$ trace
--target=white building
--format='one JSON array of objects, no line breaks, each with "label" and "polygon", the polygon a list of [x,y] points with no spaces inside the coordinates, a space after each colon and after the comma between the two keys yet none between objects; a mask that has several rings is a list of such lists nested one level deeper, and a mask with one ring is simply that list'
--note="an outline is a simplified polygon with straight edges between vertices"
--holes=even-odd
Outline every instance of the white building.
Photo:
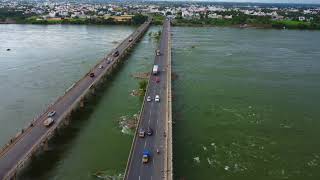
[{"label": "white building", "polygon": [[307,19],[303,16],[300,16],[299,19],[299,21],[305,21]]}]

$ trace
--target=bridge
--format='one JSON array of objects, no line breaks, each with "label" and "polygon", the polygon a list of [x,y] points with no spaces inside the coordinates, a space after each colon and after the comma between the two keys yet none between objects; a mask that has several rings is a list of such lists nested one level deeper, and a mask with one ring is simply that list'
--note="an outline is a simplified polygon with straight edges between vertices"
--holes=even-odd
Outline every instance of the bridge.
[{"label": "bridge", "polygon": [[[170,19],[166,19],[164,23],[159,48],[160,52],[161,53],[155,56],[154,64],[158,65],[159,73],[150,76],[139,119],[128,160],[124,180],[159,180],[161,179],[172,180],[172,122],[171,91],[171,44]],[[147,135],[143,138],[139,136],[141,129],[148,130],[149,127],[153,130],[153,134],[150,136]],[[146,163],[142,162],[143,151],[148,151],[150,155],[150,160]],[[154,96],[159,95],[160,101],[156,102]],[[147,100],[149,95],[151,97],[151,101]]]},{"label": "bridge", "polygon": [[[84,106],[91,94],[94,94],[95,90],[120,63],[123,58],[127,55],[129,49],[131,49],[134,45],[144,34],[150,25],[152,19],[149,19],[139,27],[128,37],[123,41],[111,52],[97,64],[83,77],[66,91],[63,96],[58,97],[56,101],[48,106],[48,108],[25,127],[2,148],[0,150],[0,179],[4,180],[11,179],[15,179],[20,170],[29,163],[33,156],[42,150],[44,150],[48,142],[60,128],[69,124],[73,113]],[[53,116],[54,122],[50,127],[46,127],[43,123],[48,117],[48,113],[53,111],[55,111],[55,115]]]}]

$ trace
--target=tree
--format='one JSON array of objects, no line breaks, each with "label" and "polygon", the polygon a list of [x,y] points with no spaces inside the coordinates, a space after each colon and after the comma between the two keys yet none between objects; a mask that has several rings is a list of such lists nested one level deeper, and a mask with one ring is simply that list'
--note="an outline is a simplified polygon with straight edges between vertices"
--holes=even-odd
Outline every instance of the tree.
[{"label": "tree", "polygon": [[166,14],[166,16],[171,15],[173,14],[169,11],[167,11]]},{"label": "tree", "polygon": [[182,11],[178,11],[177,14],[176,19],[182,19]]},{"label": "tree", "polygon": [[141,14],[137,14],[133,16],[132,19],[132,23],[135,24],[141,24],[145,22],[148,18],[147,16]]}]

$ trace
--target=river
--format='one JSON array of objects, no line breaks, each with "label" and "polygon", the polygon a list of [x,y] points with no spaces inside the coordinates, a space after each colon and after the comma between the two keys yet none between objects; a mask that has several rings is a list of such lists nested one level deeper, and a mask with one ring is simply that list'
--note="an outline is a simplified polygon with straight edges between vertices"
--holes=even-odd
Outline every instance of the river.
[{"label": "river", "polygon": [[[252,29],[173,27],[173,67],[174,79],[173,83],[174,139],[174,177],[179,180],[213,179],[234,180],[319,179],[320,154],[319,133],[320,81],[320,33],[316,31],[271,30]],[[92,26],[52,25],[48,26],[26,25],[0,25],[0,91],[1,95],[0,108],[0,145],[4,143],[50,103],[90,69],[101,58],[134,30],[132,26]],[[51,142],[47,152],[37,157],[22,175],[21,179],[96,179],[91,175],[99,170],[112,177],[123,173],[131,144],[133,134],[123,132],[118,122],[124,116],[128,117],[137,113],[141,105],[141,98],[130,95],[131,91],[138,88],[138,81],[130,75],[139,72],[146,72],[151,68],[157,41],[146,35],[111,80],[98,94],[98,98],[74,119],[72,126]],[[149,31],[157,32],[161,27],[152,27]]]},{"label": "river", "polygon": [[320,31],[291,31],[252,29],[212,28],[195,28],[175,27],[173,31],[173,72],[177,75],[177,79],[173,82],[174,99],[173,103],[174,121],[174,157],[175,179],[188,180],[204,179],[209,180],[262,180],[285,179],[295,180],[304,179],[320,179],[320,144],[318,139],[320,135],[320,100]]},{"label": "river", "polygon": [[[0,143],[4,143],[21,128],[50,103],[81,77],[108,52],[132,32],[136,27],[124,26],[86,26],[52,25],[48,26],[28,25],[0,25],[0,39],[5,41],[0,42],[0,83],[4,84],[0,88],[1,95],[0,108],[0,118],[1,122],[0,131]],[[152,66],[157,41],[146,34],[119,70],[99,93],[98,98],[94,103],[90,104],[86,111],[81,113],[75,118],[71,127],[66,129],[60,136],[52,141],[47,152],[35,158],[31,165],[31,168],[27,168],[20,179],[95,179],[91,174],[102,171],[105,175],[116,176],[124,172],[132,140],[132,133],[128,133],[119,126],[119,122],[124,116],[128,118],[137,113],[140,109],[142,99],[131,95],[131,91],[138,88],[138,80],[132,77],[134,73],[147,72]],[[157,32],[160,27],[152,27],[148,32]],[[8,47],[12,51],[5,51]]]}]

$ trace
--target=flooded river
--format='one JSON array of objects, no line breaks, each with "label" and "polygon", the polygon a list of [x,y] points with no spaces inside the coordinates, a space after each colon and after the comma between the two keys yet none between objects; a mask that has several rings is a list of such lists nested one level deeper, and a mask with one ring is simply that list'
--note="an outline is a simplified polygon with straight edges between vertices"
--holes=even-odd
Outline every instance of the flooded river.
[{"label": "flooded river", "polygon": [[175,27],[173,31],[173,70],[178,77],[173,83],[174,93],[174,100],[173,107],[175,124],[174,129],[174,157],[175,179],[192,180],[204,179],[209,180],[258,180],[285,179],[296,180],[303,179],[316,180],[320,178],[320,144],[318,139],[320,135],[320,108],[320,31],[290,31],[220,28],[193,28]]}]

